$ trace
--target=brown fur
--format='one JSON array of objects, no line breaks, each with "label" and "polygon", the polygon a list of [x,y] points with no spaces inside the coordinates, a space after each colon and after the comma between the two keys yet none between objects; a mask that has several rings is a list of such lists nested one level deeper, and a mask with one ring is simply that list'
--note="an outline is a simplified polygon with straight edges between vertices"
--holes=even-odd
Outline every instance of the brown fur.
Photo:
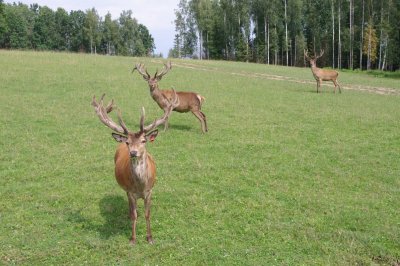
[{"label": "brown fur", "polygon": [[[120,187],[126,191],[129,203],[130,216],[132,221],[132,232],[131,243],[136,244],[137,201],[140,197],[144,200],[146,224],[147,226],[147,239],[149,243],[153,243],[150,225],[150,210],[152,189],[156,181],[156,166],[153,158],[146,150],[145,145],[147,141],[147,135],[143,132],[139,132],[135,133],[129,133],[125,140],[125,137],[117,134],[112,134],[117,141],[124,142],[118,146],[114,157],[115,165],[115,174],[116,180]],[[137,157],[132,157],[131,153],[135,153]],[[157,133],[151,132],[148,135]]]},{"label": "brown fur", "polygon": [[173,96],[163,116],[147,126],[144,125],[144,108],[142,108],[142,114],[140,120],[140,131],[136,132],[129,131],[122,119],[120,111],[118,114],[119,125],[114,122],[107,114],[115,108],[113,99],[106,108],[103,104],[104,93],[99,103],[93,95],[92,104],[101,122],[114,131],[112,135],[115,140],[122,143],[118,145],[114,158],[115,166],[115,177],[118,184],[127,194],[129,205],[129,212],[132,223],[132,232],[131,243],[136,244],[137,200],[141,198],[144,199],[145,215],[147,231],[147,242],[153,243],[150,225],[150,210],[152,189],[156,181],[156,166],[153,157],[146,151],[146,143],[155,139],[158,134],[157,126],[163,124],[172,111],[177,102],[177,95],[173,91]]},{"label": "brown fur", "polygon": [[312,58],[308,56],[308,53],[305,49],[304,53],[305,57],[310,61],[311,69],[314,77],[317,83],[317,93],[319,93],[319,89],[322,81],[331,81],[335,84],[334,92],[336,95],[336,88],[339,87],[339,91],[341,94],[341,89],[340,85],[337,80],[339,74],[338,72],[334,70],[322,69],[317,67],[316,64],[317,59],[323,55],[324,51],[322,49],[321,54]]},{"label": "brown fur", "polygon": [[[183,92],[181,91],[176,93],[179,99],[179,105],[172,110],[181,113],[192,112],[201,123],[202,131],[204,133],[208,131],[205,114],[201,110],[202,102],[204,101],[204,97],[196,93],[192,92]],[[160,90],[157,88],[162,94],[163,96],[169,100],[172,98],[172,90]],[[156,101],[160,108],[164,110],[163,101],[157,102],[157,98],[153,96],[153,89],[151,91],[152,98]],[[169,128],[168,127],[168,119],[165,125],[165,129]],[[202,101],[199,100],[202,99]]]},{"label": "brown fur", "polygon": [[[153,99],[158,105],[165,112],[168,106],[173,94],[173,90],[160,90],[158,84],[164,74],[165,75],[171,68],[171,64],[165,66],[165,68],[158,75],[157,71],[153,77],[150,76],[147,71],[142,64],[137,64],[133,70],[138,70],[138,71],[148,83],[150,89],[150,93]],[[174,108],[173,111],[183,113],[188,112],[192,112],[195,117],[199,120],[201,124],[202,132],[204,133],[208,131],[207,125],[206,118],[205,114],[201,111],[202,103],[204,102],[205,98],[199,94],[194,92],[185,92],[181,91],[176,93],[178,97],[179,105]],[[168,118],[163,126],[165,131],[168,127]]]},{"label": "brown fur", "polygon": [[316,67],[314,61],[314,65],[311,66],[311,69],[314,77],[317,82],[317,94],[319,91],[319,89],[322,81],[331,81],[335,84],[334,93],[336,93],[336,88],[339,87],[339,91],[341,94],[341,88],[338,82],[337,81],[338,76],[338,72],[334,70],[327,70]]},{"label": "brown fur", "polygon": [[141,196],[148,192],[152,190],[156,180],[156,168],[154,160],[152,156],[148,153],[146,153],[147,157],[142,159],[147,161],[147,166],[145,176],[146,176],[145,183],[140,186],[138,185],[142,182],[132,175],[132,162],[129,154],[129,150],[127,144],[119,144],[114,157],[115,167],[115,174],[116,180],[119,185],[123,189],[127,192],[130,192]]}]

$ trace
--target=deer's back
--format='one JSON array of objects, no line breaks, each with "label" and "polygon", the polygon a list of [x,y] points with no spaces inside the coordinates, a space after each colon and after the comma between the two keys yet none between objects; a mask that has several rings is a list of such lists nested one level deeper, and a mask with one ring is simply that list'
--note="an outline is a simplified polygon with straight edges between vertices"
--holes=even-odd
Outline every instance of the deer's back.
[{"label": "deer's back", "polygon": [[314,68],[316,69],[313,69],[314,76],[316,79],[320,79],[325,81],[334,80],[332,79],[337,79],[338,75],[338,72],[334,70],[324,69],[318,68]]},{"label": "deer's back", "polygon": [[[174,107],[174,111],[181,112],[186,112],[190,111],[199,110],[201,109],[201,105],[204,99],[205,98],[200,95],[196,93],[192,92],[179,91],[181,92],[176,92],[177,95],[179,99],[179,104],[175,109]],[[162,92],[166,98],[167,97],[171,101],[173,96],[173,91],[171,90],[163,90]]]}]

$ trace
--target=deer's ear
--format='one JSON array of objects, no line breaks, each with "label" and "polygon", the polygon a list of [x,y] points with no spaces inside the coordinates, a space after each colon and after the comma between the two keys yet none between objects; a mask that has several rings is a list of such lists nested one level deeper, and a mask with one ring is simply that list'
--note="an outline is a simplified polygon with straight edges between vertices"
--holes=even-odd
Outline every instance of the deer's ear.
[{"label": "deer's ear", "polygon": [[153,142],[157,136],[158,134],[158,129],[154,130],[146,134],[146,140],[151,141],[149,142]]},{"label": "deer's ear", "polygon": [[120,134],[114,133],[112,133],[113,138],[118,142],[126,142],[128,138],[125,136]]}]

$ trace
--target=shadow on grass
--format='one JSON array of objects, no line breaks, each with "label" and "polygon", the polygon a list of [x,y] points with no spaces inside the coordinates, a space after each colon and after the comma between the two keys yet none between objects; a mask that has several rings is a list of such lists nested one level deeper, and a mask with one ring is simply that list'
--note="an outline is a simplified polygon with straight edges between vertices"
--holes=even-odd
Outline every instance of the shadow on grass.
[{"label": "shadow on grass", "polygon": [[169,124],[168,129],[171,129],[183,131],[190,131],[191,129],[191,127],[184,125],[173,125]]},{"label": "shadow on grass", "polygon": [[129,235],[131,227],[131,223],[130,219],[128,215],[128,204],[126,200],[121,196],[111,195],[107,195],[100,200],[99,206],[100,212],[105,221],[103,225],[99,226],[97,229],[100,234],[103,238],[108,238],[114,235],[123,234]]},{"label": "shadow on grass", "polygon": [[396,71],[392,72],[390,71],[386,71],[372,70],[370,71],[366,71],[366,74],[370,76],[382,78],[389,78],[396,79],[400,79],[400,71]]},{"label": "shadow on grass", "polygon": [[100,213],[104,220],[104,223],[99,223],[93,220],[82,215],[82,211],[76,211],[68,215],[68,220],[83,230],[92,231],[98,232],[101,238],[106,239],[116,235],[126,235],[129,239],[131,231],[131,222],[128,215],[128,204],[126,200],[121,196],[111,195],[107,195],[102,198],[99,204]]}]

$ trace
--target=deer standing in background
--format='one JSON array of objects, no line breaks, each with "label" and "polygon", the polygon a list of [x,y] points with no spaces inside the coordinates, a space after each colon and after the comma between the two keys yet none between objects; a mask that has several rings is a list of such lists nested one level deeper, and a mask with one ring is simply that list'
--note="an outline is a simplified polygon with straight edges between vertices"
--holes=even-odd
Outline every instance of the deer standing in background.
[{"label": "deer standing in background", "polygon": [[[171,68],[171,62],[167,63],[169,64],[165,64],[161,72],[156,71],[155,75],[152,78],[143,64],[136,64],[132,71],[132,74],[136,69],[148,83],[150,89],[150,93],[153,99],[158,105],[165,113],[168,107],[168,103],[171,99],[173,92],[172,90],[160,90],[158,84],[164,75],[168,73]],[[197,93],[191,92],[186,92],[180,91],[176,93],[178,97],[178,105],[172,110],[183,113],[191,111],[198,119],[200,121],[203,133],[208,131],[205,114],[201,110],[201,106],[205,99],[204,97]],[[168,128],[168,117],[163,129],[165,130]]]},{"label": "deer standing in background", "polygon": [[137,202],[139,198],[144,199],[145,215],[147,230],[147,240],[151,245],[153,242],[150,225],[150,210],[152,189],[156,180],[156,166],[153,158],[146,150],[145,144],[149,141],[153,142],[158,133],[157,126],[164,123],[172,111],[177,102],[177,97],[174,92],[173,100],[169,103],[165,113],[161,118],[157,119],[151,124],[147,126],[144,125],[144,108],[142,108],[142,112],[140,120],[140,130],[137,132],[133,132],[128,129],[122,119],[120,111],[118,113],[119,125],[110,118],[107,113],[111,112],[114,108],[114,104],[113,99],[105,108],[103,104],[104,93],[99,102],[97,103],[94,95],[92,103],[101,122],[117,133],[111,133],[115,140],[121,143],[117,148],[114,159],[115,165],[115,176],[118,183],[126,192],[128,197],[130,218],[132,222],[132,236],[130,241],[131,245],[136,243]]},{"label": "deer standing in background", "polygon": [[314,58],[310,57],[309,58],[308,51],[304,50],[304,54],[306,58],[306,59],[310,61],[311,69],[314,77],[317,82],[317,93],[319,93],[319,89],[322,81],[331,81],[333,82],[335,86],[334,91],[336,94],[336,87],[339,87],[339,91],[341,94],[341,88],[337,80],[338,76],[339,75],[337,71],[333,70],[323,69],[317,67],[316,64],[317,59],[321,57],[324,53],[323,49],[318,56],[312,57]]}]

